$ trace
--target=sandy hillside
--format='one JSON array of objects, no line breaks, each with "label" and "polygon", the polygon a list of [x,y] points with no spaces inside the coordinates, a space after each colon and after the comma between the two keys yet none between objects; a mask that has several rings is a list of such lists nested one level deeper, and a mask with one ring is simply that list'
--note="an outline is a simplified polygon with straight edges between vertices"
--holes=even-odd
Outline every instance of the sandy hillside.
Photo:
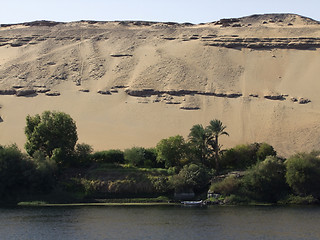
[{"label": "sandy hillside", "polygon": [[291,14],[267,14],[234,19],[227,19],[199,25],[149,22],[104,22],[86,21],[66,23],[45,22],[45,21],[13,25],[1,24],[0,32],[0,144],[17,143],[22,149],[25,141],[24,130],[26,117],[47,110],[59,110],[70,114],[77,123],[79,140],[92,145],[96,150],[136,146],[153,147],[160,139],[179,134],[187,137],[190,128],[197,123],[207,125],[210,120],[217,118],[223,121],[230,136],[220,139],[226,148],[240,143],[269,142],[284,156],[300,151],[319,149],[320,141],[320,66],[320,23],[311,19]]}]

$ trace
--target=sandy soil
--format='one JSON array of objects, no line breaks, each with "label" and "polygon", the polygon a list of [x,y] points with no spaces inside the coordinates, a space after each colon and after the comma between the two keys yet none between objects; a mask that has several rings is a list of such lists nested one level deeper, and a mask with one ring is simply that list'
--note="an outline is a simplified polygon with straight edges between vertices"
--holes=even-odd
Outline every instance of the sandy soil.
[{"label": "sandy soil", "polygon": [[[240,19],[225,26],[218,22],[192,26],[151,23],[146,26],[138,22],[103,22],[91,24],[87,22],[78,22],[49,26],[34,26],[14,25],[0,28],[0,90],[11,89],[15,86],[17,91],[25,89],[43,90],[47,88],[51,92],[59,92],[60,96],[46,96],[44,92],[30,96],[0,95],[0,115],[3,120],[0,124],[0,144],[17,143],[22,149],[25,141],[24,131],[25,117],[47,110],[63,111],[71,115],[77,123],[79,138],[79,142],[89,143],[97,150],[116,148],[122,149],[134,146],[153,147],[160,139],[179,134],[187,137],[191,125],[200,123],[206,126],[213,118],[218,118],[226,125],[230,136],[221,138],[224,147],[230,147],[236,144],[256,142],[267,142],[273,145],[281,155],[286,156],[299,151],[309,151],[318,148],[320,141],[320,97],[318,93],[320,88],[320,26],[317,22],[295,15],[263,15]],[[145,97],[130,96],[126,93],[127,89],[134,90],[153,89],[162,93]],[[170,94],[171,90],[192,90],[194,94]],[[113,91],[111,95],[98,94],[99,90],[106,91]],[[298,103],[303,98],[311,101],[304,104]],[[194,108],[198,110],[184,110],[180,107]],[[225,94],[240,94],[236,98]],[[270,97],[278,100],[266,99]]]}]

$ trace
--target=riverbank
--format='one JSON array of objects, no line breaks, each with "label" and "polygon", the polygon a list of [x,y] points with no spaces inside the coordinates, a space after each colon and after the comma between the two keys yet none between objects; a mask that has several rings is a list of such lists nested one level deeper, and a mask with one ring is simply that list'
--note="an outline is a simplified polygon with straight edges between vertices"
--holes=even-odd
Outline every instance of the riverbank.
[{"label": "riverbank", "polygon": [[73,207],[92,206],[176,206],[181,204],[179,203],[174,203],[166,202],[168,203],[162,202],[121,202],[115,203],[116,202],[97,203],[64,203],[54,204],[39,202],[21,202],[16,205],[26,207],[30,206],[35,207]]}]

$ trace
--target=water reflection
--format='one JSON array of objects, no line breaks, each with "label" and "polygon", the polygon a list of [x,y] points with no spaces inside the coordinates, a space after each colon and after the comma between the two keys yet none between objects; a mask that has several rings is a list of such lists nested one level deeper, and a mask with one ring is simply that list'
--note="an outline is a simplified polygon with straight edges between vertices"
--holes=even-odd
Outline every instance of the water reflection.
[{"label": "water reflection", "polygon": [[241,240],[260,239],[309,240],[320,239],[320,232],[319,228],[320,222],[320,208],[316,207],[219,207],[213,206],[205,208],[163,207],[78,207],[60,208],[54,207],[0,209],[0,233],[1,239],[56,239],[123,239],[137,240],[152,239],[237,239]]}]

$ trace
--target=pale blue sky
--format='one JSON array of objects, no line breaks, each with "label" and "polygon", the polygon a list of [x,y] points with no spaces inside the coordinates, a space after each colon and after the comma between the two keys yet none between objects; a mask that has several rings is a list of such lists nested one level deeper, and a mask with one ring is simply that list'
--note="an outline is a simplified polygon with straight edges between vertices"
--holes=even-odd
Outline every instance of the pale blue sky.
[{"label": "pale blue sky", "polygon": [[266,0],[262,1],[258,0],[217,0],[155,0],[49,0],[1,0],[0,9],[0,23],[17,23],[38,20],[68,21],[87,20],[99,20],[103,21],[124,20],[140,20],[159,21],[188,22],[196,23],[205,22],[211,22],[223,18],[249,16],[247,15],[266,13],[295,13],[312,18],[316,20],[320,20],[320,0]]}]

